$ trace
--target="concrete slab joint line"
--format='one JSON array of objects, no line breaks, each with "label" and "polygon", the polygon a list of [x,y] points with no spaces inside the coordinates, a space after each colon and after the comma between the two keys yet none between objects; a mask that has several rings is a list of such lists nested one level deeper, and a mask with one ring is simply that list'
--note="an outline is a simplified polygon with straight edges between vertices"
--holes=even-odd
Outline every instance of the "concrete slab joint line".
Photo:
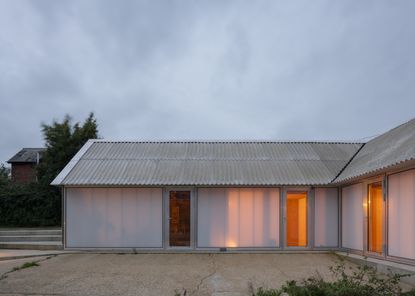
[{"label": "concrete slab joint line", "polygon": [[[1,274],[0,277],[0,281],[5,279],[10,274],[14,272],[17,272],[21,270],[22,269],[14,269],[19,267],[20,266],[15,266],[14,268],[8,271]],[[37,260],[33,260],[32,262],[38,263],[51,259],[51,258],[57,256],[55,255],[50,255],[45,258]],[[30,293],[34,295],[36,294],[34,293]],[[28,267],[31,268],[33,267]],[[28,260],[27,262],[29,262]],[[34,267],[36,267],[35,265]],[[2,293],[1,291],[0,293]]]},{"label": "concrete slab joint line", "polygon": [[201,278],[195,290],[190,294],[191,296],[196,295],[198,295],[194,293],[200,292],[200,287],[201,287],[207,279],[215,275],[217,271],[217,266],[215,262],[214,254],[209,254],[209,258],[211,259],[211,264],[213,267],[213,272],[210,273],[204,277]]}]

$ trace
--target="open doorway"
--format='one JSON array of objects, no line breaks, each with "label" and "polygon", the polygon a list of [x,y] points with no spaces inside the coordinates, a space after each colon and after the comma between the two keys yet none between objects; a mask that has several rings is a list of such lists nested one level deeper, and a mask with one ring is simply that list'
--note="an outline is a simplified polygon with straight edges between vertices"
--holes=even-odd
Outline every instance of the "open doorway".
[{"label": "open doorway", "polygon": [[307,192],[287,192],[286,197],[286,245],[289,247],[307,247]]}]

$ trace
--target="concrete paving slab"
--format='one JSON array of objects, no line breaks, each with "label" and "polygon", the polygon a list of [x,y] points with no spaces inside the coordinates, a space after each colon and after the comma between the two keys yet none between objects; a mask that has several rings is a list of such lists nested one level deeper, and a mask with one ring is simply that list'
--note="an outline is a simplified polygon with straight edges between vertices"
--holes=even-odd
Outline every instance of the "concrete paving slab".
[{"label": "concrete paving slab", "polygon": [[70,251],[65,251],[43,250],[30,250],[4,249],[0,249],[0,261],[17,259],[22,258],[34,257],[45,256],[60,254],[69,253],[74,253],[73,251],[69,252]]},{"label": "concrete paving slab", "polygon": [[300,280],[318,272],[325,278],[331,278],[328,267],[335,263],[336,257],[329,254],[90,254],[81,253],[77,254],[63,254],[40,262],[40,266],[26,269],[8,274],[7,278],[0,280],[0,292],[18,295],[34,294],[87,295],[174,295],[175,291],[186,291],[188,295],[211,295],[224,296],[249,295],[249,284],[254,287],[277,288],[287,280],[291,279]]},{"label": "concrete paving slab", "polygon": [[0,278],[4,275],[11,271],[13,268],[18,267],[24,264],[24,263],[36,261],[43,261],[49,256],[41,256],[43,257],[39,257],[33,258],[34,257],[29,258],[25,258],[19,259],[0,261]]}]

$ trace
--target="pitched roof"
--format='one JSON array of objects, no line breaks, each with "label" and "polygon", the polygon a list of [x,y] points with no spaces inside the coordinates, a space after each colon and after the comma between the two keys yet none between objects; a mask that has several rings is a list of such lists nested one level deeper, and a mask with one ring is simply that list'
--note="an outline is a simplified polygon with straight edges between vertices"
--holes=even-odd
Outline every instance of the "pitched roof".
[{"label": "pitched roof", "polygon": [[78,153],[52,183],[52,185],[107,185],[152,186],[168,185],[235,186],[247,185],[252,186],[299,185],[318,185],[330,183],[362,145],[361,143],[321,142],[276,142],[268,141],[234,142],[230,141],[158,142],[90,140]]},{"label": "pitched roof", "polygon": [[37,163],[39,156],[39,160],[41,158],[41,154],[47,149],[44,148],[23,148],[11,158],[6,162],[11,163]]},{"label": "pitched roof", "polygon": [[335,182],[343,182],[365,175],[374,173],[407,161],[415,160],[415,118],[373,139],[365,144],[359,152],[336,179]]}]

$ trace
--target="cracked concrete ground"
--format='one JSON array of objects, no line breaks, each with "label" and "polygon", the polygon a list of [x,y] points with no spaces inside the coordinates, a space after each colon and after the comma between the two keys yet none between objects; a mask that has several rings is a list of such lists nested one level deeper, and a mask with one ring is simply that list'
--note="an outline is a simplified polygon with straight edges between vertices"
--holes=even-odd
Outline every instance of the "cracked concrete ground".
[{"label": "cracked concrete ground", "polygon": [[[299,280],[314,274],[318,271],[324,278],[331,278],[328,267],[336,262],[336,256],[328,254],[64,254],[39,262],[39,266],[8,273],[6,278],[0,279],[0,295],[158,295],[175,295],[175,291],[181,292],[186,291],[186,295],[213,295],[218,296],[249,295],[249,283],[255,288],[262,286],[267,288],[278,287],[288,280],[294,279]],[[36,261],[41,258],[27,258],[13,261],[14,266],[18,266],[25,262]],[[13,265],[11,261],[1,261],[0,268],[2,272]]]}]

